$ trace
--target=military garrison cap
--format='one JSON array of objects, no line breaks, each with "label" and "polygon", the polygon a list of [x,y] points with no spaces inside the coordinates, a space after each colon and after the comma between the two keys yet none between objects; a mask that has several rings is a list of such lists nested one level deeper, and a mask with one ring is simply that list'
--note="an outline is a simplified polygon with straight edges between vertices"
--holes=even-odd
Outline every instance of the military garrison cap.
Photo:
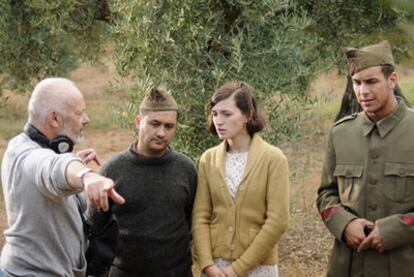
[{"label": "military garrison cap", "polygon": [[145,95],[143,100],[139,108],[140,111],[178,111],[178,106],[175,100],[171,94],[167,91],[160,88],[154,87],[156,88],[153,88]]},{"label": "military garrison cap", "polygon": [[354,48],[346,48],[345,51],[349,66],[349,75],[352,75],[356,73],[369,67],[381,65],[395,65],[390,45],[388,41],[385,40],[377,44],[370,45],[360,49]]}]

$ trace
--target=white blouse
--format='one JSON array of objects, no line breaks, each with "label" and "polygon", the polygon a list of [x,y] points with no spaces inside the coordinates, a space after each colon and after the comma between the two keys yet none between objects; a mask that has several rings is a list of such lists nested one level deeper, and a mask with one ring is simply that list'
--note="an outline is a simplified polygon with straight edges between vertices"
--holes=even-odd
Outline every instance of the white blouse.
[{"label": "white blouse", "polygon": [[226,182],[228,186],[229,191],[233,199],[236,197],[237,191],[247,163],[248,152],[235,153],[227,152],[225,159],[225,176]]}]

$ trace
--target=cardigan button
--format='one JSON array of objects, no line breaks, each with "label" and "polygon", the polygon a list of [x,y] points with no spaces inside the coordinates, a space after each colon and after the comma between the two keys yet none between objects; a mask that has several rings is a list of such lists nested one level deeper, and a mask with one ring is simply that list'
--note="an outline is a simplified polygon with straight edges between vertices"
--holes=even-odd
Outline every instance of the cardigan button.
[{"label": "cardigan button", "polygon": [[235,248],[235,245],[231,244],[229,248],[232,250],[236,249]]},{"label": "cardigan button", "polygon": [[239,191],[244,191],[244,189],[245,189],[243,185],[240,185],[239,187]]},{"label": "cardigan button", "polygon": [[233,226],[229,226],[228,229],[229,232],[233,232],[234,231],[234,227]]}]

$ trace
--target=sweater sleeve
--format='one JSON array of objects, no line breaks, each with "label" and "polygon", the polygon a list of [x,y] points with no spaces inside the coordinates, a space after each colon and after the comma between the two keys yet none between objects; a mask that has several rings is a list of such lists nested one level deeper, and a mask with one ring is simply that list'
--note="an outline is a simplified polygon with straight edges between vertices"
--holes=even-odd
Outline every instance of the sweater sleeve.
[{"label": "sweater sleeve", "polygon": [[70,186],[66,178],[66,169],[70,162],[77,161],[82,162],[80,158],[71,153],[57,154],[48,149],[39,148],[39,149],[33,151],[22,160],[24,170],[20,172],[26,172],[29,176],[33,176],[33,183],[42,194],[51,199],[57,200],[64,197],[80,192],[82,189],[75,189]]},{"label": "sweater sleeve", "polygon": [[212,205],[209,187],[206,175],[205,174],[205,156],[203,155],[200,160],[198,175],[198,182],[192,217],[192,221],[193,237],[195,249],[195,259],[203,271],[208,266],[215,264],[212,257],[212,249],[210,235],[210,220],[212,212]]},{"label": "sweater sleeve", "polygon": [[289,218],[289,191],[288,168],[288,163],[286,158],[282,153],[280,159],[272,158],[269,167],[269,173],[267,187],[267,193],[266,198],[267,204],[266,221],[251,244],[237,260],[233,262],[232,266],[239,276],[245,276],[247,272],[259,264],[266,258],[288,228]]}]

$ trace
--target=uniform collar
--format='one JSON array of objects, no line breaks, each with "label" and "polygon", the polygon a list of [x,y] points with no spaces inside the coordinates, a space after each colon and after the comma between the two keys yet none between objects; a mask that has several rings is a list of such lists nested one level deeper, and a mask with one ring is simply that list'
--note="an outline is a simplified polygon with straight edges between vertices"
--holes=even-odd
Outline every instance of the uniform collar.
[{"label": "uniform collar", "polygon": [[395,110],[389,115],[383,119],[377,122],[372,121],[366,113],[363,113],[363,133],[366,137],[376,126],[380,137],[383,138],[398,124],[405,115],[406,110],[404,102],[400,99],[396,99],[398,100],[398,104]]}]

